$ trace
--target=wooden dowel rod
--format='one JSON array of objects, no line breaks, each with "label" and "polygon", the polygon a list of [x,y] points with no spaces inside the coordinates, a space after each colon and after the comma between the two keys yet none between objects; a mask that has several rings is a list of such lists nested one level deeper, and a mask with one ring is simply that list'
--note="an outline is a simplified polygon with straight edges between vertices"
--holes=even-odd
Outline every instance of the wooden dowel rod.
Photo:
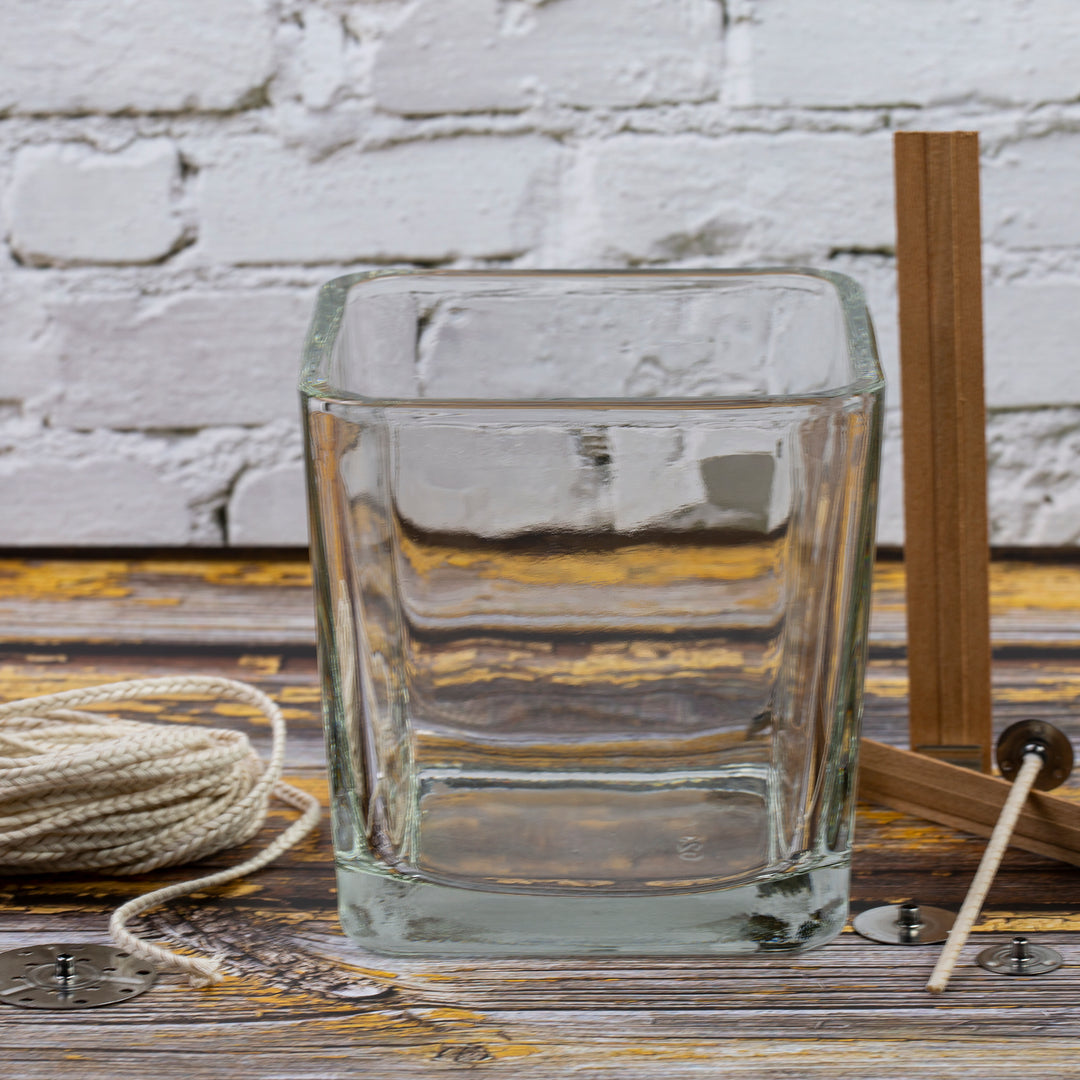
[{"label": "wooden dowel rod", "polygon": [[911,747],[919,752],[990,772],[991,758],[990,657],[985,425],[982,350],[982,304],[977,133],[971,132],[905,132],[894,137],[904,466]]},{"label": "wooden dowel rod", "polygon": [[[873,802],[982,837],[990,836],[1013,786],[1005,780],[864,738],[860,745],[858,796],[861,801]],[[1011,846],[1080,866],[1080,805],[1044,791],[1035,791],[1029,795],[1012,834]]]}]

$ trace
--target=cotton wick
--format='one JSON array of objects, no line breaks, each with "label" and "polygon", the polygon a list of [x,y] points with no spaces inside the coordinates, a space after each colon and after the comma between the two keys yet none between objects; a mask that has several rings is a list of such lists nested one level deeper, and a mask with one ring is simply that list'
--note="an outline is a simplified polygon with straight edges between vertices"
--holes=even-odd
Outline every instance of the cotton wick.
[{"label": "cotton wick", "polygon": [[1021,810],[1045,762],[1042,753],[1034,751],[1024,755],[1023,763],[996,824],[975,876],[926,987],[930,993],[939,994],[944,991],[981,908],[1004,855]]},{"label": "cotton wick", "polygon": [[1047,722],[1033,719],[1016,722],[1004,731],[998,741],[996,751],[998,764],[1004,777],[1013,779],[1013,783],[974,878],[926,987],[930,993],[939,994],[944,991],[994,879],[1026,801],[1033,787],[1046,790],[1056,787],[1069,776],[1073,765],[1072,744],[1062,732]]},{"label": "cotton wick", "polygon": [[[282,712],[268,696],[248,684],[224,678],[191,676],[135,680],[29,698],[0,706],[0,775],[0,874],[96,870],[127,876],[196,860],[249,840],[264,825],[270,796],[301,812],[300,818],[255,856],[234,867],[150,892],[122,905],[110,918],[110,934],[121,949],[188,977],[193,986],[209,985],[222,979],[221,958],[186,956],[136,937],[127,927],[128,920],[177,897],[221,885],[262,868],[305,837],[319,821],[320,805],[313,796],[281,781],[286,731]],[[80,706],[191,693],[218,696],[258,708],[271,724],[273,748],[265,766],[243,733],[183,724],[155,724],[81,711]]]}]

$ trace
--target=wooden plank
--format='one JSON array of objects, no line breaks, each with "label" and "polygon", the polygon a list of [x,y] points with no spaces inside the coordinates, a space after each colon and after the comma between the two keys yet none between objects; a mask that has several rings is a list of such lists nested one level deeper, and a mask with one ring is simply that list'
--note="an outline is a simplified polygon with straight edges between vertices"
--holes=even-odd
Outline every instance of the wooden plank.
[{"label": "wooden plank", "polygon": [[306,559],[284,557],[262,561],[178,556],[165,559],[111,560],[80,560],[0,559],[0,643],[38,642],[89,645],[125,643],[209,647],[257,646],[314,648],[315,628],[310,569]]},{"label": "wooden plank", "polygon": [[[104,648],[113,645],[172,647],[195,650],[280,649],[313,653],[315,636],[309,565],[302,557],[276,557],[259,561],[181,556],[150,560],[45,560],[29,558],[0,558],[0,646],[17,647],[31,644]],[[1080,648],[1080,563],[1010,560],[995,561],[990,567],[991,597],[995,647]],[[902,649],[907,639],[905,567],[899,560],[883,559],[874,567],[871,647]]]},{"label": "wooden plank", "polygon": [[[155,1040],[119,1034],[112,1045],[88,1038],[73,1038],[74,1050],[48,1044],[66,1031],[38,1032],[28,1048],[29,1033],[4,1053],[11,1080],[54,1080],[58,1076],[77,1076],[81,1080],[144,1080],[148,1075],[183,1076],[195,1080],[228,1080],[254,1077],[278,1080],[354,1080],[357,1076],[429,1078],[446,1075],[480,1075],[528,1080],[619,1080],[662,1076],[666,1080],[711,1080],[717,1076],[763,1080],[791,1080],[792,1076],[863,1080],[917,1080],[967,1074],[999,1080],[1029,1080],[1034,1077],[1074,1078],[1080,1074],[1069,1062],[1080,1056],[1080,1040],[1048,1036],[1024,1038],[1015,1048],[985,1036],[980,1042],[968,1032],[933,1040],[896,1034],[905,1029],[906,1016],[894,1015],[894,1036],[879,1040],[773,1036],[764,1040],[704,1034],[689,1038],[621,1034],[604,1040],[599,1036],[514,1042],[515,1032],[491,1032],[469,1042],[451,1032],[420,1046],[387,1037],[380,1046],[357,1036],[359,1022],[329,1025],[318,1019],[309,1026],[294,1018],[293,1030],[304,1034],[292,1046],[284,1036],[266,1047],[267,1022],[250,1023],[222,1052],[192,1048],[201,1035],[204,1047],[216,1044],[214,1026],[195,1020],[180,1026],[162,1026]],[[713,1023],[738,1030],[738,1017],[719,1014]],[[308,1034],[326,1036],[320,1045],[310,1045]]]},{"label": "wooden plank", "polygon": [[990,770],[991,754],[985,419],[982,370],[981,273],[977,134],[970,132],[902,132],[894,138],[903,423],[909,645],[911,746],[920,751]]},{"label": "wooden plank", "polygon": [[[1010,558],[992,561],[989,569],[992,642],[995,649],[1040,647],[1067,649],[1080,647],[1080,623],[1075,616],[1080,607],[1080,565],[1070,561],[1028,561]],[[907,577],[903,563],[895,559],[882,559],[875,565],[870,633],[871,647],[904,649],[907,641],[906,595]]]}]

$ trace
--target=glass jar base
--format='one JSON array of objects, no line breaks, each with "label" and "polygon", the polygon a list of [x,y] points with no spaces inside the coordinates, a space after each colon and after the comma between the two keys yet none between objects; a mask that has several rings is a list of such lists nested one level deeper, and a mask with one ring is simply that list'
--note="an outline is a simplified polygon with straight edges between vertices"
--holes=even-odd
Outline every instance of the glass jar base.
[{"label": "glass jar base", "polygon": [[828,943],[844,928],[848,908],[849,859],[845,856],[782,876],[735,887],[665,895],[584,896],[491,892],[437,884],[350,865],[338,865],[339,906],[343,930],[362,947],[381,954],[403,956],[589,956],[646,955],[740,957],[765,952],[799,952]]}]

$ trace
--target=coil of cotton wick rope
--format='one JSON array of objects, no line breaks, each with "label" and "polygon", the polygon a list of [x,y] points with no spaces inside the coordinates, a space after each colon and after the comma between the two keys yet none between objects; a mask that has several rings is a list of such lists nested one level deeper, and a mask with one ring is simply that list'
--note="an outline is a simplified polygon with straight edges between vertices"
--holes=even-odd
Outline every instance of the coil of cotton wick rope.
[{"label": "coil of cotton wick rope", "polygon": [[[63,692],[0,704],[0,875],[89,870],[130,875],[197,860],[252,839],[264,823],[271,795],[302,815],[261,852],[237,866],[152,891],[125,903],[112,914],[108,930],[118,946],[165,969],[186,974],[193,986],[207,986],[223,977],[220,958],[186,956],[140,939],[127,929],[128,920],[177,897],[217,886],[259,870],[305,837],[319,821],[320,807],[314,796],[281,781],[286,733],[282,712],[266,694],[247,684],[226,678],[193,676],[143,679]],[[192,693],[213,694],[260,709],[272,728],[272,750],[265,766],[243,733],[185,724],[146,723],[82,710],[86,706]]]}]

